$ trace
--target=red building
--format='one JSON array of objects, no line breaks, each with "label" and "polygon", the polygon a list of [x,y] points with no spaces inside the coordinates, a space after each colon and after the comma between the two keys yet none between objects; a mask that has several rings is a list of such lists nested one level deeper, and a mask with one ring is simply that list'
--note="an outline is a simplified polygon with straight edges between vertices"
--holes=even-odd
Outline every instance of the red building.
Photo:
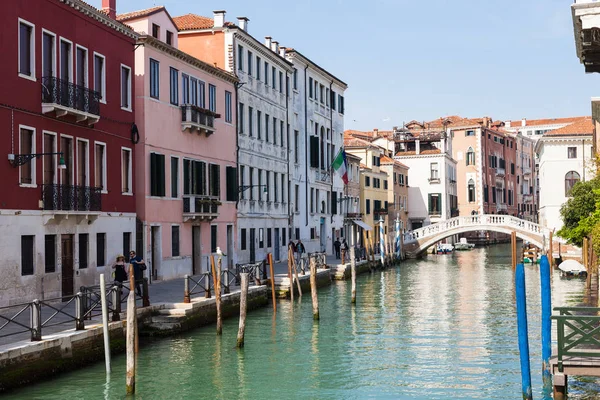
[{"label": "red building", "polygon": [[104,10],[99,10],[80,0],[19,0],[5,6],[0,16],[0,48],[4,57],[0,67],[0,159],[0,173],[3,189],[0,193],[0,270],[0,306],[17,303],[36,298],[47,299],[73,294],[81,286],[97,283],[100,272],[110,277],[115,256],[132,248],[135,235],[135,199],[133,190],[134,124],[134,47],[137,36],[131,29],[114,19],[115,0],[103,0]]}]

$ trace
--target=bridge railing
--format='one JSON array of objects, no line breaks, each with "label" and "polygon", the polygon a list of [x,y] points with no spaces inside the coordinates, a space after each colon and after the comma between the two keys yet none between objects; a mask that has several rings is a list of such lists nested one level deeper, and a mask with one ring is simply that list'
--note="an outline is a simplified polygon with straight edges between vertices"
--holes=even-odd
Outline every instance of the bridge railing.
[{"label": "bridge railing", "polygon": [[547,234],[547,229],[538,224],[512,216],[506,215],[489,215],[477,215],[456,217],[420,228],[406,233],[404,242],[408,243],[438,235],[440,233],[456,228],[466,226],[499,226],[518,229],[534,234],[542,235]]},{"label": "bridge railing", "polygon": [[599,328],[600,324],[600,308],[586,307],[557,307],[553,309],[560,312],[560,315],[553,315],[551,318],[557,322],[557,358],[559,371],[563,373],[563,362],[566,357],[583,357],[600,359],[600,332]]}]

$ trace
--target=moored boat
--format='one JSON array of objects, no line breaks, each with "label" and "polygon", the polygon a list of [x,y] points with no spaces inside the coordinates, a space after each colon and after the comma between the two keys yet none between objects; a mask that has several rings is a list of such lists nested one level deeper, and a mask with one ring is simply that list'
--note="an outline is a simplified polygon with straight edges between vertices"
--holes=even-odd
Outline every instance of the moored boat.
[{"label": "moored boat", "polygon": [[454,249],[458,251],[465,251],[473,249],[475,246],[475,244],[469,243],[467,242],[467,238],[463,238],[465,237],[461,238],[460,237],[460,241],[454,245]]}]

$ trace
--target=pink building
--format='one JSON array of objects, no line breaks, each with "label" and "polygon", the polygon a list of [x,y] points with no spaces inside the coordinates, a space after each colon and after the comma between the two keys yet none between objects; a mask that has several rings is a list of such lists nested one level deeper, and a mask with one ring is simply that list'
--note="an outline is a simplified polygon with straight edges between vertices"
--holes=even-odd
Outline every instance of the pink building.
[{"label": "pink building", "polygon": [[210,254],[215,253],[219,246],[229,257],[224,259],[224,266],[233,264],[237,190],[235,112],[235,86],[237,79],[231,74],[178,50],[177,29],[164,6],[121,15],[117,18],[140,33],[149,32],[140,36],[135,53],[136,89],[135,94],[136,120],[140,135],[135,161],[137,173],[135,187],[138,194],[136,205],[138,218],[137,247],[148,264],[154,279],[168,279],[206,271]]}]

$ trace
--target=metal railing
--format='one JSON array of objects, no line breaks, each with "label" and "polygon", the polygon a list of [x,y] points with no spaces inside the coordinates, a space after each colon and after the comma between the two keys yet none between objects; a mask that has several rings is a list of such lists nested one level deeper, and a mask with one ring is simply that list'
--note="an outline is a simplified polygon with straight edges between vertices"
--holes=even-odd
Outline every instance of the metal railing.
[{"label": "metal railing", "polygon": [[[263,280],[267,278],[266,271],[266,264],[264,261],[259,263],[249,264],[236,264],[234,271],[227,269],[221,270],[221,288],[224,294],[230,293],[231,287],[240,285],[241,280],[240,275],[242,272],[249,273],[249,285],[258,284],[261,280],[261,274]],[[204,294],[205,298],[211,298],[214,291],[214,281],[212,272],[208,271],[195,276],[185,275],[184,280],[184,303],[189,303],[192,295],[199,294]]]},{"label": "metal railing", "polygon": [[95,187],[55,184],[43,184],[42,189],[43,210],[50,210],[79,211],[101,211],[101,187]]},{"label": "metal railing", "polygon": [[[31,341],[42,341],[42,329],[74,322],[76,330],[85,330],[85,319],[90,320],[94,317],[100,316],[102,312],[101,305],[101,295],[99,285],[90,287],[81,287],[80,292],[71,296],[41,300],[37,299],[30,302],[4,307],[0,307],[0,338],[16,335],[29,332],[31,336]],[[107,307],[113,321],[119,321],[122,309],[121,304],[127,301],[127,296],[130,289],[127,284],[108,284],[106,288]],[[141,296],[136,295],[136,299],[141,299],[143,307],[149,306],[147,278],[143,281],[143,292]],[[13,330],[9,332],[9,328],[17,328]]]},{"label": "metal railing", "polygon": [[[565,357],[593,357],[600,360],[600,315],[600,308],[588,307],[557,307],[553,310],[558,311],[560,315],[551,316],[557,323],[557,362],[559,371],[564,373],[564,365]],[[575,313],[584,313],[587,315],[575,315]]]},{"label": "metal railing", "polygon": [[183,212],[187,214],[203,214],[209,217],[218,217],[218,208],[221,203],[217,196],[193,195],[183,195]]},{"label": "metal railing", "polygon": [[214,122],[215,118],[219,118],[219,115],[211,111],[191,104],[181,105],[182,117],[182,122],[191,123],[195,125],[199,125],[203,127],[210,128],[214,131]]},{"label": "metal railing", "polygon": [[42,103],[55,104],[90,114],[100,116],[100,102],[101,94],[84,86],[77,85],[73,83],[53,76],[42,77]]}]

